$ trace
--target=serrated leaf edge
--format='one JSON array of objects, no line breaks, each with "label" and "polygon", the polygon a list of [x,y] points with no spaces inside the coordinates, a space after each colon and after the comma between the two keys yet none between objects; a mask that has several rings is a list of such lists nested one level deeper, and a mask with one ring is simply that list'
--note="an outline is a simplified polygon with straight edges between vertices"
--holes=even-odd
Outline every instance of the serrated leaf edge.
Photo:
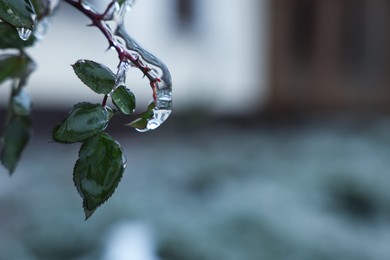
[{"label": "serrated leaf edge", "polygon": [[75,168],[77,164],[77,162],[81,159],[78,159],[74,165],[73,170],[73,181],[77,191],[82,198],[83,201],[82,204],[85,216],[85,220],[88,220],[98,208],[111,198],[119,184],[122,179],[124,173],[126,168],[126,156],[120,143],[114,139],[108,134],[106,132],[102,132],[102,133],[97,134],[83,141],[78,153],[78,158],[80,158],[80,154],[83,146],[88,140],[94,138],[98,135],[106,135],[116,142],[122,153],[122,172],[118,181],[111,194],[109,194],[107,198],[94,208],[91,210],[88,209],[87,206],[86,198],[83,193],[80,186],[76,184],[75,175]]}]

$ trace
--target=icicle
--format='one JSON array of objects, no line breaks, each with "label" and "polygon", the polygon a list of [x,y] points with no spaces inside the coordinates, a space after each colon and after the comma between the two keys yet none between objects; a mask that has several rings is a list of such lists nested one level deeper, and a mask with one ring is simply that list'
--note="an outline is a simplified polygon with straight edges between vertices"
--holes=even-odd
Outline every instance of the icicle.
[{"label": "icicle", "polygon": [[160,126],[169,116],[171,114],[171,110],[165,109],[154,109],[153,112],[153,118],[148,120],[147,127],[148,130],[153,130]]},{"label": "icicle", "polygon": [[[133,6],[135,2],[134,0],[126,0],[120,4],[116,1],[106,12],[104,19],[104,25],[109,31],[116,44],[124,49],[134,57],[134,59],[144,66],[151,69],[147,75],[152,84],[154,100],[153,114],[147,121],[146,129],[136,129],[143,132],[154,129],[158,127],[168,118],[171,113],[172,105],[172,81],[170,73],[166,65],[158,58],[146,50],[131,37],[127,32],[124,26],[124,19],[126,14]],[[122,61],[118,68],[116,83],[116,86],[124,85],[129,66],[134,64]]]},{"label": "icicle", "polygon": [[155,107],[153,111],[154,114],[152,118],[148,120],[147,129],[137,129],[143,131],[152,130],[156,128],[162,124],[169,116],[171,112],[172,106],[172,81],[170,73],[166,65],[160,60],[155,56],[146,50],[133,39],[126,31],[123,24],[120,24],[115,32],[116,37],[120,39],[125,42],[125,46],[127,50],[131,53],[135,53],[142,63],[151,68],[150,74],[157,79],[155,83]]}]

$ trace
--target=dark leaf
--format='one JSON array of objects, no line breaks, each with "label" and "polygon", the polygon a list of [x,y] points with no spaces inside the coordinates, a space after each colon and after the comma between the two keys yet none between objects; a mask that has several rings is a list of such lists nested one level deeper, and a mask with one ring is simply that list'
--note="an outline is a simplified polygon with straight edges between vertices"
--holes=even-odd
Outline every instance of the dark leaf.
[{"label": "dark leaf", "polygon": [[154,109],[155,107],[155,103],[153,99],[149,102],[147,109],[147,111],[150,111]]},{"label": "dark leaf", "polygon": [[121,6],[127,1],[125,0],[117,0],[117,2],[119,5],[120,6]]},{"label": "dark leaf", "polygon": [[147,124],[148,122],[153,116],[154,115],[153,110],[155,107],[155,103],[153,101],[149,103],[149,104],[146,111],[140,114],[139,117],[127,125],[133,128],[141,129],[145,129],[147,128]]},{"label": "dark leaf", "polygon": [[111,93],[111,97],[113,102],[120,112],[126,115],[129,115],[133,113],[136,105],[135,97],[133,93],[128,89],[124,86],[119,86]]},{"label": "dark leaf", "polygon": [[153,110],[149,110],[147,111],[146,111],[140,114],[140,117],[144,119],[151,119],[153,116],[154,115]]},{"label": "dark leaf", "polygon": [[138,118],[136,119],[130,123],[128,124],[127,125],[133,128],[142,129],[146,129],[147,127],[148,120],[144,118]]},{"label": "dark leaf", "polygon": [[26,41],[22,40],[19,36],[17,31],[15,27],[6,23],[0,23],[0,36],[1,34],[0,41],[0,49],[6,49],[13,48],[22,49],[22,48],[30,46],[34,44],[36,40],[36,38],[32,36]]},{"label": "dark leaf", "polygon": [[109,94],[112,90],[115,84],[115,74],[108,68],[104,65],[92,61],[86,60],[79,60],[72,66],[76,74],[80,79],[81,81],[95,92],[99,94]]},{"label": "dark leaf", "polygon": [[5,80],[10,79],[20,78],[23,82],[23,84],[27,77],[35,67],[35,63],[26,55],[21,55],[17,56],[15,55],[5,54],[0,56],[0,84],[5,81]]},{"label": "dark leaf", "polygon": [[0,0],[0,19],[18,28],[25,28],[33,31],[34,26],[34,22],[31,15],[35,14],[34,9],[30,1],[31,0]]},{"label": "dark leaf", "polygon": [[22,116],[14,115],[7,125],[5,129],[3,137],[4,143],[3,148],[1,152],[1,161],[4,166],[8,169],[11,174],[13,173],[24,149],[30,138],[31,134],[31,119],[27,116]]},{"label": "dark leaf", "polygon": [[87,220],[93,213],[93,212],[113,194],[118,184],[122,177],[126,165],[126,161],[121,145],[105,133],[101,133],[86,140],[81,147],[79,153],[79,158],[76,163],[74,169],[74,182],[77,189],[83,200],[83,206]]},{"label": "dark leaf", "polygon": [[59,125],[54,128],[53,135],[53,139],[58,142],[70,143],[82,141],[103,131],[107,126],[110,119],[112,115],[112,112],[107,110],[107,109],[99,104],[83,103],[79,103],[72,108],[68,115]]},{"label": "dark leaf", "polygon": [[38,18],[40,18],[49,14],[48,12],[50,11],[50,0],[31,0],[31,2],[33,6],[35,11]]}]

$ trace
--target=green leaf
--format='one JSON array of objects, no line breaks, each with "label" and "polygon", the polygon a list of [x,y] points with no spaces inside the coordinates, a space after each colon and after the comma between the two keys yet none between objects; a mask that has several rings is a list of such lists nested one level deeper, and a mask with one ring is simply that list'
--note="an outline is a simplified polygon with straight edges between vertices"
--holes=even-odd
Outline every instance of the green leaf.
[{"label": "green leaf", "polygon": [[116,111],[117,110],[110,108],[112,107],[105,106],[106,111],[107,109],[108,116],[108,120],[112,120],[110,119],[115,115]]},{"label": "green leaf", "polygon": [[117,2],[119,5],[120,6],[121,6],[127,1],[125,0],[117,0]]},{"label": "green leaf", "polygon": [[26,41],[22,40],[19,36],[17,31],[15,27],[6,23],[0,23],[0,36],[1,34],[0,41],[0,49],[6,49],[13,48],[22,49],[22,48],[31,46],[36,42],[36,38],[34,36],[28,37],[30,38]]},{"label": "green leaf", "polygon": [[92,61],[86,60],[79,60],[72,66],[76,74],[82,82],[90,88],[95,92],[99,94],[109,94],[112,90],[115,85],[115,74],[108,68],[104,65]]},{"label": "green leaf", "polygon": [[134,94],[128,89],[124,86],[119,86],[111,93],[111,97],[113,102],[120,112],[126,115],[129,115],[133,113],[136,105],[136,102]]},{"label": "green leaf", "polygon": [[74,106],[71,110],[68,115],[59,125],[54,128],[53,135],[53,140],[60,142],[69,143],[78,142],[82,141],[103,131],[107,126],[110,119],[112,115],[112,112],[107,110],[107,109],[99,104],[83,103],[79,103]]},{"label": "green leaf", "polygon": [[31,15],[35,14],[34,9],[30,1],[31,0],[0,0],[0,19],[18,28],[25,28],[33,31],[34,26],[34,22]]},{"label": "green leaf", "polygon": [[11,78],[15,78],[17,75],[19,71],[19,65],[18,58],[17,56],[9,55],[1,55],[0,58],[0,84],[4,81]]},{"label": "green leaf", "polygon": [[126,165],[126,159],[120,144],[113,139],[106,133],[101,133],[86,140],[81,147],[79,153],[79,158],[76,163],[74,169],[74,183],[79,193],[83,199],[83,206],[87,220],[92,215],[94,211],[112,195],[121,179]]},{"label": "green leaf", "polygon": [[153,109],[155,108],[155,104],[153,100],[149,104],[146,111],[140,114],[138,118],[128,124],[127,125],[133,128],[142,129],[146,129],[148,121],[152,118],[154,114]]},{"label": "green leaf", "polygon": [[23,81],[35,67],[35,63],[26,55],[21,55],[17,56],[15,55],[5,54],[0,56],[0,84],[4,82],[4,81],[8,79],[23,78]]},{"label": "green leaf", "polygon": [[1,152],[1,162],[9,171],[11,175],[14,171],[20,158],[22,153],[30,138],[31,134],[31,119],[27,116],[22,116],[14,115],[7,125],[5,129],[3,137],[4,143],[3,148]]},{"label": "green leaf", "polygon": [[151,119],[153,116],[154,115],[153,110],[149,110],[147,111],[146,111],[140,114],[140,117],[144,119]]},{"label": "green leaf", "polygon": [[138,118],[136,119],[130,123],[128,124],[127,125],[133,128],[142,129],[146,129],[147,127],[148,120],[144,118]]}]

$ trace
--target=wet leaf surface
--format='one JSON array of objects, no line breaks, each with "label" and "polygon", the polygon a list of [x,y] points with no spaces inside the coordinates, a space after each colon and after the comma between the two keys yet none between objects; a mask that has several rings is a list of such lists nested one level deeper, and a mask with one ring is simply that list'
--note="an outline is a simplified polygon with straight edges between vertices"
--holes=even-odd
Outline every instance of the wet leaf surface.
[{"label": "wet leaf surface", "polygon": [[55,128],[53,132],[53,139],[58,142],[70,143],[82,141],[99,133],[103,131],[107,126],[108,122],[112,116],[112,112],[110,112],[104,107],[99,104],[95,104],[84,102],[75,105],[71,110],[66,118],[57,126]]},{"label": "wet leaf surface", "polygon": [[106,133],[101,133],[86,140],[81,147],[79,153],[79,158],[76,163],[74,169],[74,183],[83,200],[83,205],[86,217],[88,219],[98,207],[106,201],[114,192],[118,184],[121,179],[126,165],[126,161],[120,144],[113,139]]},{"label": "wet leaf surface", "polygon": [[3,136],[4,144],[1,153],[1,163],[7,168],[12,175],[15,169],[23,151],[29,140],[31,135],[31,120],[29,116],[24,116],[14,115],[7,125],[4,132]]},{"label": "wet leaf surface", "polygon": [[0,36],[1,34],[0,41],[0,49],[6,49],[13,48],[22,49],[22,48],[30,46],[34,44],[36,40],[36,38],[32,36],[26,41],[22,40],[19,36],[17,31],[16,28],[11,25],[4,23],[0,23]]},{"label": "wet leaf surface", "polygon": [[136,103],[135,97],[133,93],[128,89],[124,86],[118,86],[111,94],[112,100],[113,102],[120,112],[126,115],[129,115],[133,113],[135,109]]},{"label": "wet leaf surface", "polygon": [[34,10],[30,0],[0,0],[0,19],[16,27],[21,28],[25,28],[33,30],[34,26],[34,22],[31,16],[34,14]]},{"label": "wet leaf surface", "polygon": [[34,68],[35,64],[28,56],[24,55],[20,55],[4,54],[5,55],[0,55],[0,84],[4,82],[5,80],[10,79],[21,78],[23,81],[29,75]]},{"label": "wet leaf surface", "polygon": [[99,94],[109,94],[112,90],[115,84],[115,75],[109,68],[102,64],[87,60],[79,60],[72,66],[76,74],[82,82],[95,92]]}]

